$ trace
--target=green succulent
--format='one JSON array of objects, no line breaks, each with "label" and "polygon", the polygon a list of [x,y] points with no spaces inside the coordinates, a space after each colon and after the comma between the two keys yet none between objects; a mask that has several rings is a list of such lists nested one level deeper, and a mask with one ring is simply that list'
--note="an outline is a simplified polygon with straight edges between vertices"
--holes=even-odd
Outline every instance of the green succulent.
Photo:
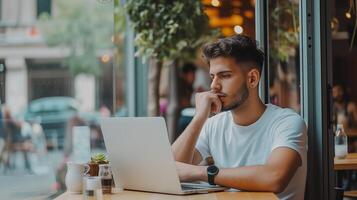
[{"label": "green succulent", "polygon": [[109,162],[105,154],[103,153],[97,153],[91,156],[91,161],[90,161],[91,163],[102,164],[108,164]]}]

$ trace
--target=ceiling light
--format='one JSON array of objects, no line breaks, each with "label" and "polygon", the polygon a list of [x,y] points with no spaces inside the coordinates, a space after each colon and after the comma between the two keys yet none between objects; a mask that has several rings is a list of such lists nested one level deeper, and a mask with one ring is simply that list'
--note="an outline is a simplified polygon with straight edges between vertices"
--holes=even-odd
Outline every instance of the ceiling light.
[{"label": "ceiling light", "polygon": [[220,5],[220,1],[218,0],[211,0],[211,5],[215,7],[219,7]]},{"label": "ceiling light", "polygon": [[346,12],[345,14],[346,18],[350,19],[351,17],[351,13],[350,12]]},{"label": "ceiling light", "polygon": [[243,32],[243,27],[242,27],[238,25],[237,25],[235,26],[234,27],[234,32],[238,34],[242,34]]}]

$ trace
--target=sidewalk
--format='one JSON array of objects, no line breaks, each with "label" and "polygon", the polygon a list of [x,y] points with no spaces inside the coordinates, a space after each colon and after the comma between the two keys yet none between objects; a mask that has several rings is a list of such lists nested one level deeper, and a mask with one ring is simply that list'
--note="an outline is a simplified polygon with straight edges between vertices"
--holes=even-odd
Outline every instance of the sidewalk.
[{"label": "sidewalk", "polygon": [[34,157],[30,157],[31,167],[31,172],[25,169],[24,162],[21,155],[15,155],[14,169],[7,170],[4,174],[4,166],[0,164],[0,199],[41,199],[45,199],[56,192],[54,187],[56,182],[55,177],[55,173],[58,166],[63,158],[63,152],[59,151],[53,151],[49,152],[39,160],[34,159]]}]

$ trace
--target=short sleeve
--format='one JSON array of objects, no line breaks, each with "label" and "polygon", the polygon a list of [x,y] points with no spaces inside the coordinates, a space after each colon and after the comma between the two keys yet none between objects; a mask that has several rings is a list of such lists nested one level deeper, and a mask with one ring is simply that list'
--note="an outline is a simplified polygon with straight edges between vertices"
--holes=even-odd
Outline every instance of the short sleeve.
[{"label": "short sleeve", "polygon": [[195,148],[199,151],[203,159],[210,155],[209,140],[209,131],[210,129],[208,128],[209,124],[207,120],[203,127],[200,133],[198,140],[197,140]]},{"label": "short sleeve", "polygon": [[287,147],[292,149],[298,152],[301,158],[301,160],[304,160],[306,156],[307,148],[307,130],[306,125],[304,121],[299,115],[294,113],[281,119],[277,125],[273,141],[273,143],[271,151],[279,147]]}]

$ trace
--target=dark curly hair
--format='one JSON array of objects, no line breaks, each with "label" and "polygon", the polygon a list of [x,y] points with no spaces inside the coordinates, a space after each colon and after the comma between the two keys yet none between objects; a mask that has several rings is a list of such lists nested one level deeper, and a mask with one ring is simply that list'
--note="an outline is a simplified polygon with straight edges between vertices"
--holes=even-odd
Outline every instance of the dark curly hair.
[{"label": "dark curly hair", "polygon": [[209,65],[210,64],[210,60],[219,57],[231,57],[235,59],[237,63],[244,62],[248,62],[253,63],[253,66],[249,66],[252,68],[257,68],[261,74],[263,68],[264,56],[264,52],[257,47],[257,42],[249,37],[244,35],[236,35],[221,39],[212,43],[209,43],[203,46],[203,57]]}]

